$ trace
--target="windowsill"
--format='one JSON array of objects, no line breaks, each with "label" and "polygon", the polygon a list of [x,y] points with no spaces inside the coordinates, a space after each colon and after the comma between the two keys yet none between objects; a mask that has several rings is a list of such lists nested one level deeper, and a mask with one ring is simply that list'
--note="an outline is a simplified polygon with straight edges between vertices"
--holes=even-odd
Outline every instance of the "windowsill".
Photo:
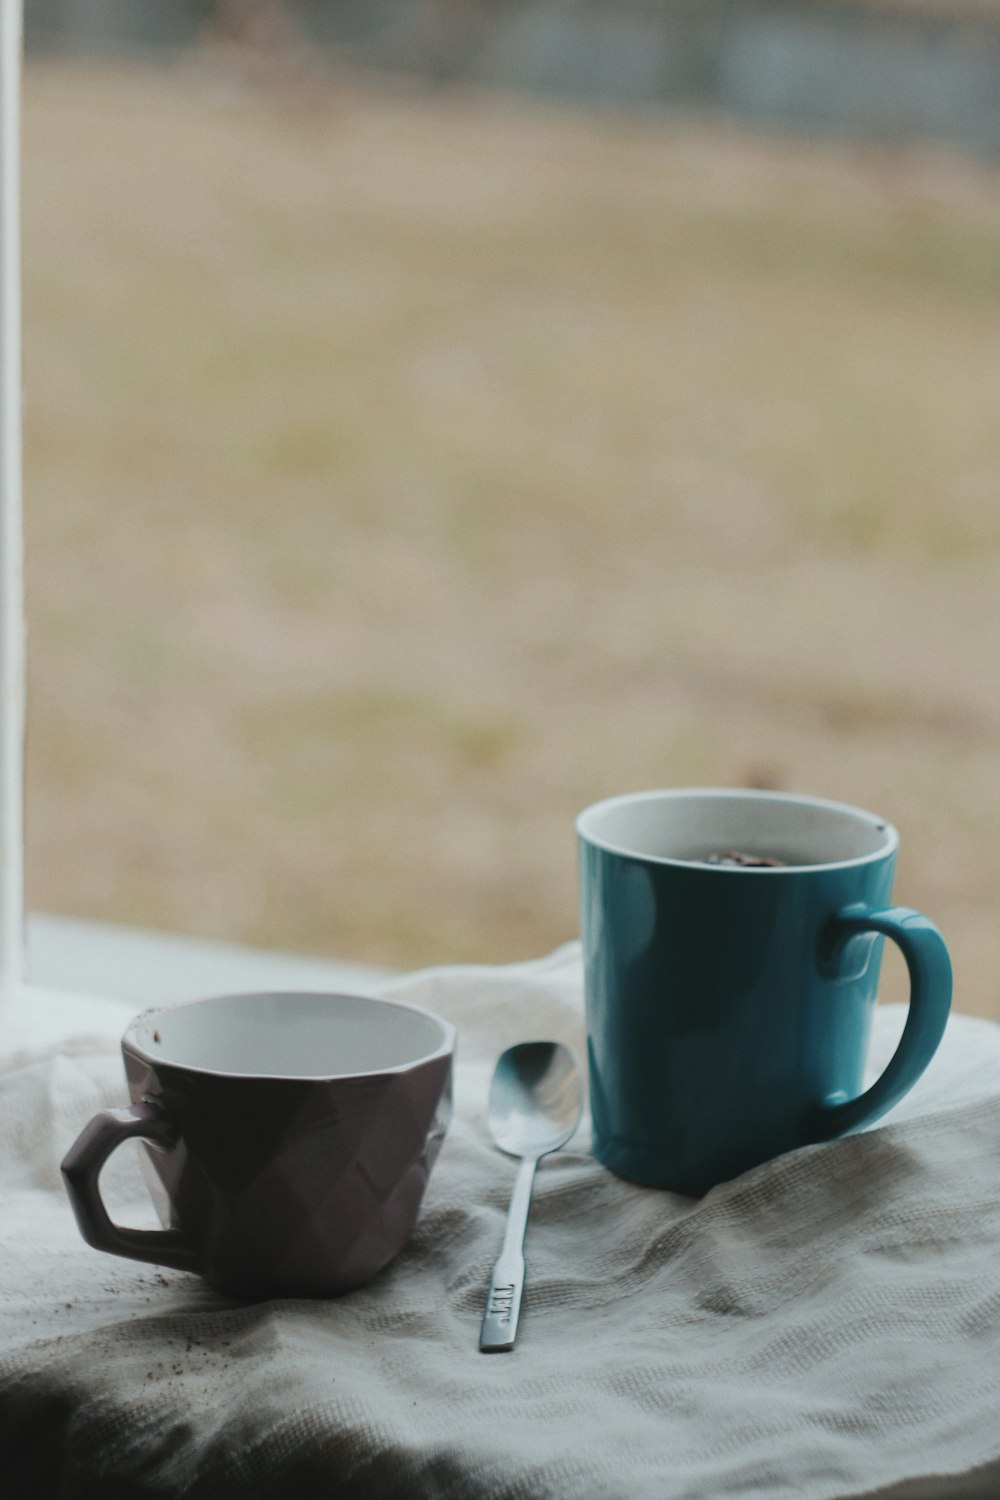
[{"label": "windowsill", "polygon": [[248,947],[59,916],[30,914],[27,923],[27,967],[33,983],[46,988],[90,993],[125,1001],[140,1008],[211,994],[263,988],[344,988],[364,992],[393,975],[391,970]]},{"label": "windowsill", "polygon": [[394,974],[392,970],[265,950],[64,917],[31,914],[26,923],[27,969],[31,984],[4,1006],[1,1050],[7,1054],[47,1047],[76,1035],[116,1040],[132,1015],[151,1006],[174,1003],[212,994],[271,989],[314,989],[368,993]]}]

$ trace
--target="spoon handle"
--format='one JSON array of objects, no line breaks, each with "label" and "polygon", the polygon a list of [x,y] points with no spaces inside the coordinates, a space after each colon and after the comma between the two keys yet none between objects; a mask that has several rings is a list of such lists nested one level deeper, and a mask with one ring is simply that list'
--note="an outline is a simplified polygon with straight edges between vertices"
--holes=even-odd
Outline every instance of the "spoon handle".
[{"label": "spoon handle", "polygon": [[480,1352],[505,1352],[512,1349],[515,1341],[524,1281],[525,1267],[523,1247],[536,1164],[535,1158],[522,1158],[511,1196],[504,1240],[500,1255],[494,1267],[487,1295],[480,1337]]}]

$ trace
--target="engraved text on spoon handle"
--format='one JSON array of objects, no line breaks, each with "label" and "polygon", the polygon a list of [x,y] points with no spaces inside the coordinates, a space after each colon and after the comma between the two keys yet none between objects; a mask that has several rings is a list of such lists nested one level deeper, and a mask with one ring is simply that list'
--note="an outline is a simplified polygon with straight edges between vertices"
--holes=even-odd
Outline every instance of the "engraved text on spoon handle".
[{"label": "engraved text on spoon handle", "polygon": [[525,1271],[523,1248],[536,1162],[531,1157],[521,1160],[511,1198],[502,1250],[494,1268],[486,1300],[480,1338],[480,1350],[486,1352],[504,1352],[513,1348],[520,1309]]}]

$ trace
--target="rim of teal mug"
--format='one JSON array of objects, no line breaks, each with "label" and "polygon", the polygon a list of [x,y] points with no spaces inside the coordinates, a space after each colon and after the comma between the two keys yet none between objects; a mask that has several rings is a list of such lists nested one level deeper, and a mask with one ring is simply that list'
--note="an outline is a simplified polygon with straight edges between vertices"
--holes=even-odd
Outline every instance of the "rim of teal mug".
[{"label": "rim of teal mug", "polygon": [[[851,804],[806,794],[747,788],[690,787],[650,789],[614,795],[591,804],[580,812],[576,820],[576,832],[581,841],[611,854],[650,864],[703,871],[706,875],[726,877],[741,875],[777,879],[813,872],[852,868],[882,860],[899,848],[899,833],[885,818]],[[846,860],[768,867],[714,865],[693,860],[650,854],[618,844],[587,831],[584,822],[611,808],[637,802],[697,798],[706,799],[782,802],[802,807],[815,807],[866,821],[886,838],[884,844],[876,850]]]},{"label": "rim of teal mug", "polygon": [[[457,1028],[443,1017],[423,1007],[410,1002],[347,991],[329,991],[299,988],[226,992],[196,997],[176,1003],[150,1007],[133,1017],[123,1033],[120,1045],[148,1064],[205,1076],[300,1083],[332,1082],[406,1072],[442,1057],[453,1056],[457,1041]],[[153,1051],[139,1039],[140,1028],[149,1027],[155,1017],[178,1010],[221,1002],[257,999],[265,997],[348,1000],[416,1014],[436,1024],[441,1030],[441,1040],[438,1046],[398,1064],[349,1072],[328,1072],[292,1075],[288,1074],[260,1072],[245,1073],[230,1069],[212,1068],[176,1061],[161,1053]]]}]

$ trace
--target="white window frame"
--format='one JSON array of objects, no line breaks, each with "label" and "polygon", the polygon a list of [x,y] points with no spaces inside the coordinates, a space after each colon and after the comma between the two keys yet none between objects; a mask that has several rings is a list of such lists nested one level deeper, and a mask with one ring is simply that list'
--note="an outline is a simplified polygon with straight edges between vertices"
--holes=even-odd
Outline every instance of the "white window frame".
[{"label": "white window frame", "polygon": [[0,1051],[9,1054],[46,1046],[79,1032],[84,1014],[86,1029],[98,1032],[118,1026],[120,1006],[97,995],[33,984],[27,963],[24,875],[24,804],[26,671],[25,640],[22,421],[21,141],[23,0],[0,0]]},{"label": "white window frame", "polygon": [[0,675],[0,972],[0,994],[7,1005],[26,984],[24,945],[24,810],[25,660],[22,470],[22,345],[20,213],[21,73],[23,26],[22,0],[0,0]]}]

